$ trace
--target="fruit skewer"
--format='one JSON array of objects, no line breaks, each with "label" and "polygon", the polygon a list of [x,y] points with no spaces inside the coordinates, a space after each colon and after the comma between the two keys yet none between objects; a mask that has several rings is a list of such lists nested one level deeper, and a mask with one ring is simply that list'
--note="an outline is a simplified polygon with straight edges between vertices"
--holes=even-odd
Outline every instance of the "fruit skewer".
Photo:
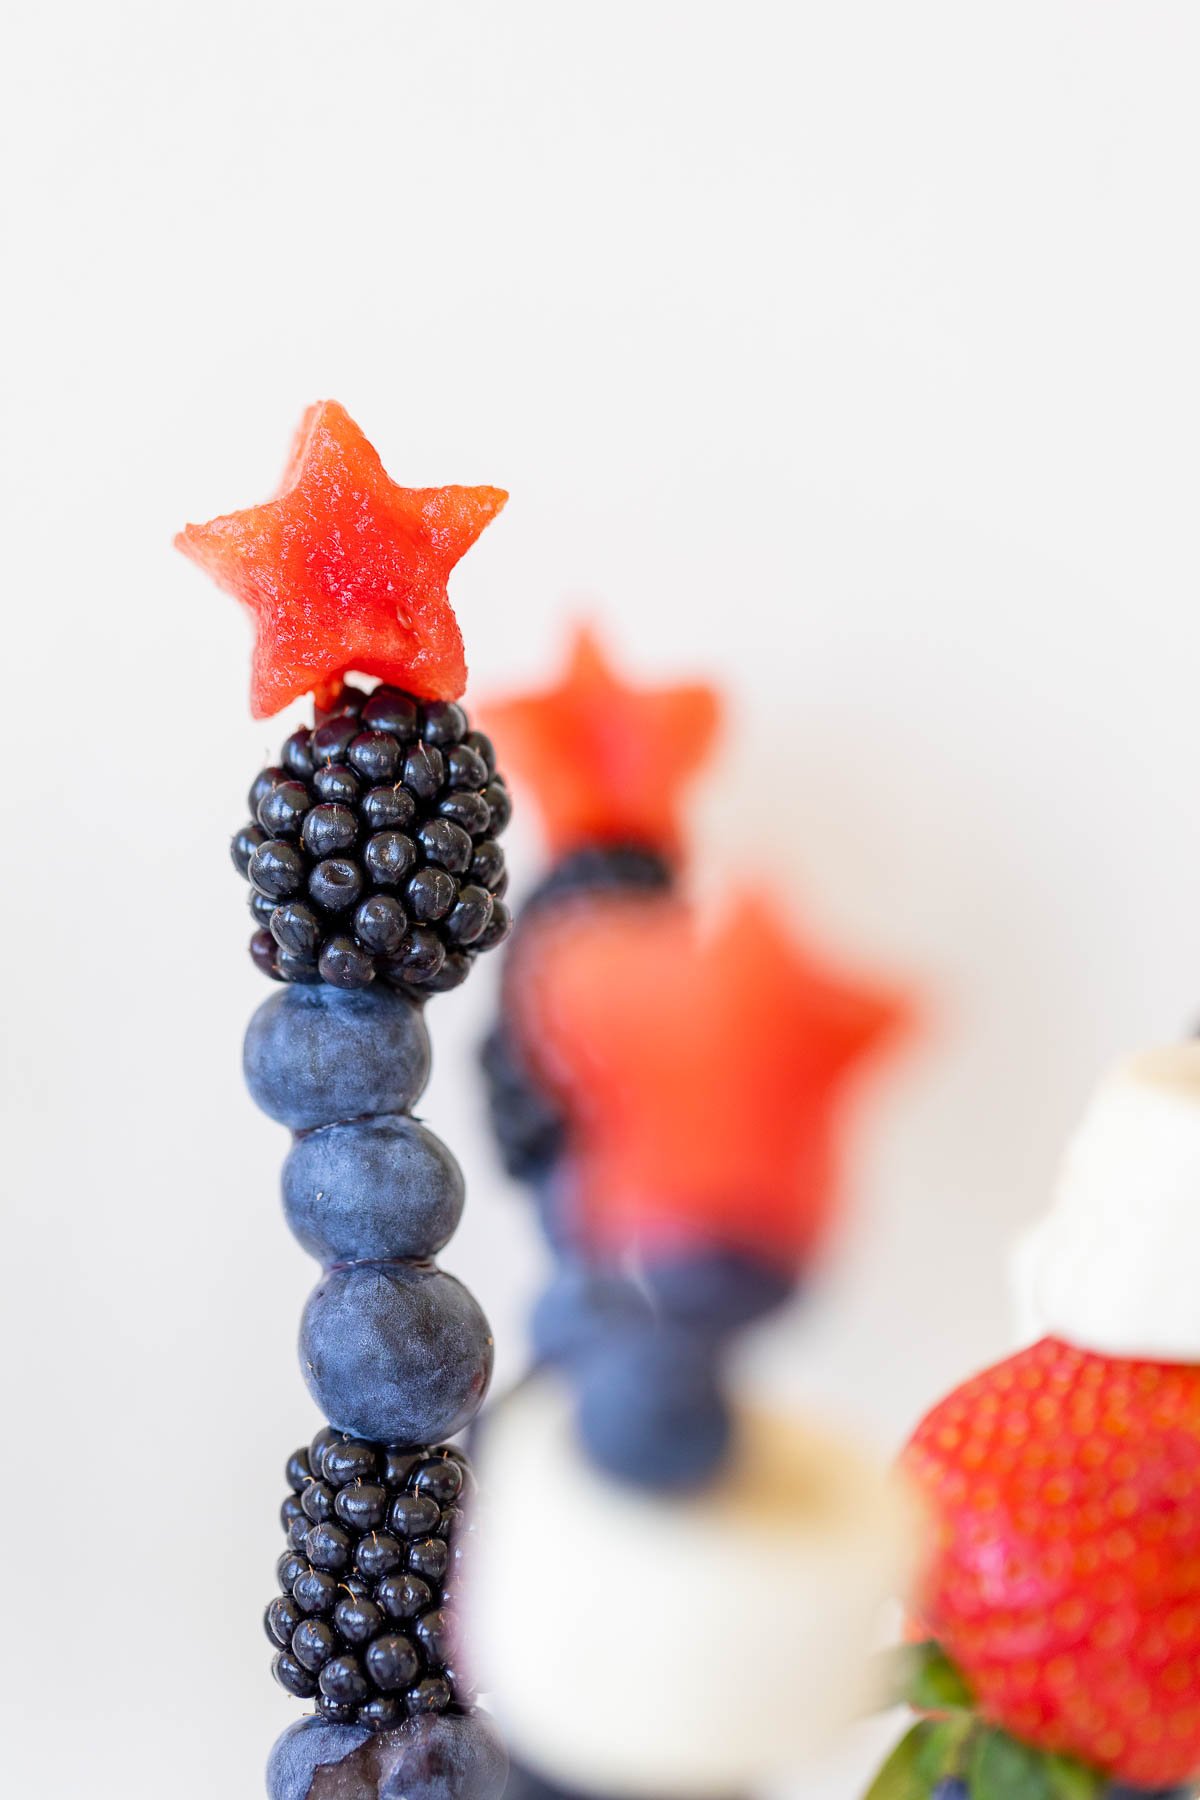
[{"label": "fruit skewer", "polygon": [[[282,1178],[286,1222],[324,1271],[305,1309],[299,1341],[303,1374],[327,1424],[288,1461],[279,1593],[265,1613],[278,1681],[317,1710],[284,1732],[267,1767],[270,1800],[491,1800],[502,1791],[507,1761],[491,1720],[475,1706],[456,1623],[470,1534],[471,1471],[451,1440],[479,1410],[492,1370],[492,1336],[478,1303],[435,1259],[457,1228],[465,1199],[461,1174],[449,1150],[411,1115],[431,1068],[423,1006],[430,995],[457,985],[508,930],[503,853],[497,841],[510,811],[488,739],[472,730],[458,700],[466,678],[461,639],[445,593],[448,572],[505,500],[496,489],[400,489],[342,408],[325,402],[306,415],[279,497],[263,506],[185,529],[179,546],[246,605],[256,620],[251,709],[261,718],[309,692],[315,696],[314,725],[297,729],[250,789],[251,819],[233,839],[234,862],[251,885],[252,959],[280,987],[253,1015],[245,1040],[244,1071],[254,1102],[293,1135]],[[380,679],[370,694],[344,680],[351,670]]]}]

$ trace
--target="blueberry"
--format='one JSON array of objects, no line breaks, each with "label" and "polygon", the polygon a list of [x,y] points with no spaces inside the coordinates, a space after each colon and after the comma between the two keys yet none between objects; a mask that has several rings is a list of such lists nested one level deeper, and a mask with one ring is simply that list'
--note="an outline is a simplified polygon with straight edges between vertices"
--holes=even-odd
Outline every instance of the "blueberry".
[{"label": "blueberry", "polygon": [[[501,1800],[508,1773],[508,1759],[496,1727],[487,1714],[477,1709],[464,1712],[427,1711],[398,1728],[380,1735],[375,1750],[379,1771],[378,1800]],[[292,1800],[292,1795],[271,1796],[271,1800]]]},{"label": "blueberry", "polygon": [[308,781],[314,773],[314,761],[311,742],[312,734],[307,728],[301,727],[291,734],[282,747],[281,760],[290,775],[301,781]]},{"label": "blueberry", "polygon": [[403,752],[397,739],[384,731],[368,730],[360,733],[349,746],[347,758],[354,771],[367,783],[372,785],[395,781],[400,770]]},{"label": "blueberry", "polygon": [[362,874],[354,861],[345,857],[332,857],[318,863],[312,870],[308,879],[308,891],[311,898],[319,907],[328,912],[339,912],[355,906],[361,894],[363,885]]},{"label": "blueberry", "polygon": [[444,868],[454,874],[464,873],[469,867],[473,854],[473,844],[468,832],[448,818],[438,817],[427,821],[419,827],[416,836],[428,862]]},{"label": "blueberry", "polygon": [[404,740],[411,740],[417,736],[419,725],[418,708],[414,698],[391,687],[381,686],[374,693],[363,708],[361,716],[362,725],[370,730],[385,732]]},{"label": "blueberry", "polygon": [[259,892],[277,900],[285,899],[299,892],[303,886],[305,869],[304,858],[297,847],[281,839],[268,839],[257,847],[251,857],[248,867],[249,880]]},{"label": "blueberry", "polygon": [[417,855],[413,840],[398,830],[385,828],[371,836],[363,850],[363,862],[369,877],[379,886],[397,886],[415,866]]},{"label": "blueberry", "polygon": [[248,798],[248,809],[252,817],[256,817],[259,804],[274,785],[281,781],[288,779],[288,770],[279,766],[272,766],[262,770],[256,777],[249,791]]},{"label": "blueberry", "polygon": [[438,802],[438,811],[441,816],[454,822],[473,837],[481,837],[489,830],[491,817],[489,808],[481,793],[464,791],[451,793]]},{"label": "blueberry", "polygon": [[410,927],[396,957],[390,960],[384,971],[388,979],[420,985],[435,977],[445,960],[446,948],[438,934],[429,926],[417,925]]},{"label": "blueberry", "polygon": [[354,934],[366,950],[373,955],[392,957],[399,951],[407,926],[407,916],[398,900],[389,895],[377,894],[369,897],[357,907],[354,917]]},{"label": "blueberry", "polygon": [[484,888],[471,883],[460,887],[457,900],[445,923],[446,935],[457,945],[464,946],[476,943],[484,934],[491,922],[494,908],[493,896]]},{"label": "blueberry", "polygon": [[511,819],[512,809],[511,798],[505,785],[500,779],[494,778],[484,791],[484,797],[491,810],[493,832],[499,834],[506,828]]},{"label": "blueberry", "polygon": [[316,859],[334,856],[354,845],[357,835],[357,822],[354,812],[343,802],[324,801],[310,810],[303,822],[302,841],[305,849]]},{"label": "blueberry", "polygon": [[[970,1790],[967,1782],[962,1777],[947,1777],[938,1781],[931,1790],[930,1800],[970,1800]],[[1139,1800],[1153,1800],[1153,1796],[1146,1794],[1145,1790],[1139,1790]],[[1106,1792],[1110,1800],[1115,1790],[1109,1788]]]},{"label": "blueberry", "polygon": [[429,801],[436,796],[444,778],[444,761],[438,748],[419,742],[408,753],[405,759],[403,771],[403,783],[418,800]]},{"label": "blueberry", "polygon": [[290,1694],[297,1698],[306,1699],[313,1697],[317,1690],[317,1684],[313,1677],[297,1660],[289,1650],[280,1650],[273,1659],[272,1670],[277,1681]]},{"label": "blueberry", "polygon": [[679,1328],[646,1326],[604,1339],[577,1362],[578,1425],[582,1440],[593,1461],[606,1473],[635,1486],[657,1490],[678,1490],[696,1487],[712,1477],[721,1464],[729,1445],[730,1423],[708,1344]]},{"label": "blueberry", "polygon": [[275,906],[271,914],[270,927],[273,938],[281,948],[308,962],[315,958],[320,944],[321,926],[315,912],[304,901],[292,900]]},{"label": "blueberry", "polygon": [[532,1321],[534,1355],[541,1362],[564,1363],[650,1319],[649,1303],[638,1287],[628,1278],[613,1271],[598,1269],[576,1259],[564,1259],[535,1305]]},{"label": "blueberry", "polygon": [[290,1228],[304,1248],[326,1266],[336,1262],[425,1259],[436,1254],[449,1240],[461,1220],[465,1195],[462,1173],[447,1147],[421,1123],[402,1115],[385,1114],[332,1126],[296,1140],[286,1160],[282,1180],[284,1210]]},{"label": "blueberry", "polygon": [[359,1264],[331,1270],[309,1299],[301,1327],[301,1360],[308,1386],[321,1411],[344,1429],[372,1440],[395,1443],[426,1443],[456,1434],[476,1412],[490,1380],[493,1350],[491,1334],[477,1303],[460,1282],[441,1271],[421,1264]]},{"label": "blueberry", "polygon": [[408,1571],[398,1571],[380,1583],[376,1593],[377,1604],[389,1618],[399,1621],[413,1619],[432,1607],[434,1600],[433,1590],[423,1579]]},{"label": "blueberry", "polygon": [[490,775],[486,762],[476,749],[469,744],[464,743],[453,746],[445,752],[446,784],[451,790],[483,790],[489,781]]},{"label": "blueberry", "polygon": [[372,956],[352,938],[343,933],[329,939],[322,949],[318,964],[321,979],[334,987],[344,989],[363,989],[373,980],[375,971]]},{"label": "blueberry", "polygon": [[253,1100],[270,1116],[295,1131],[375,1113],[398,1113],[409,1109],[428,1081],[430,1056],[428,1036],[418,1008],[402,996],[378,986],[352,992],[323,987],[287,987],[267,999],[252,1017],[245,1041],[244,1074]]},{"label": "blueberry", "polygon": [[350,744],[357,736],[359,731],[358,721],[351,713],[335,715],[316,727],[312,735],[311,745],[314,764],[343,763]]},{"label": "blueberry", "polygon": [[315,772],[312,783],[321,801],[351,807],[357,799],[359,792],[359,782],[353,770],[347,764],[333,763],[322,767]]},{"label": "blueberry", "polygon": [[422,709],[422,735],[426,743],[443,747],[457,743],[467,730],[468,721],[462,708],[453,701],[426,701]]},{"label": "blueberry", "polygon": [[378,1687],[388,1694],[408,1688],[418,1674],[420,1661],[411,1641],[401,1633],[387,1633],[373,1641],[366,1650],[364,1660],[368,1674]]},{"label": "blueberry", "polygon": [[489,838],[476,844],[469,870],[471,879],[490,890],[494,889],[496,881],[504,874],[506,866],[503,848],[495,839]]},{"label": "blueberry", "polygon": [[343,1762],[364,1745],[372,1742],[372,1733],[366,1726],[334,1724],[316,1716],[307,1716],[290,1725],[274,1746],[267,1767],[267,1800],[310,1800],[314,1778],[318,1769]]},{"label": "blueberry", "polygon": [[643,1281],[664,1317],[715,1336],[737,1331],[783,1304],[795,1288],[795,1277],[780,1267],[755,1256],[734,1251],[701,1250],[651,1258],[643,1267]]},{"label": "blueberry", "polygon": [[274,785],[260,801],[257,812],[258,822],[272,838],[292,838],[299,834],[310,804],[308,788],[300,781],[288,779]]},{"label": "blueberry", "polygon": [[322,1694],[337,1706],[357,1706],[368,1698],[369,1688],[361,1666],[356,1656],[349,1654],[342,1654],[326,1662],[320,1673],[319,1684]]},{"label": "blueberry", "polygon": [[436,922],[451,911],[457,896],[457,885],[451,875],[439,868],[426,867],[417,871],[408,882],[405,891],[407,907],[413,918],[422,923]]},{"label": "blueberry", "polygon": [[249,864],[254,853],[266,839],[267,835],[255,822],[242,827],[232,838],[230,847],[232,860],[239,873],[248,879]]},{"label": "blueberry", "polygon": [[360,813],[366,828],[372,832],[388,829],[405,830],[416,816],[416,805],[411,793],[399,783],[391,786],[380,786],[370,789],[361,802]]}]

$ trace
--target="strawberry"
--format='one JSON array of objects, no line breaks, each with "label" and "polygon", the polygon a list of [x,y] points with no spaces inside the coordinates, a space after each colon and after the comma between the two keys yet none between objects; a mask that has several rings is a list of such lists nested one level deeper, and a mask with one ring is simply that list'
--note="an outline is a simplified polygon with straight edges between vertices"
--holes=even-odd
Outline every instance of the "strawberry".
[{"label": "strawberry", "polygon": [[902,1461],[932,1517],[934,1531],[918,1600],[921,1622],[965,1677],[981,1717],[1040,1750],[1071,1755],[1130,1785],[1154,1789],[1185,1783],[1200,1774],[1200,1367],[1106,1357],[1048,1338],[969,1381],[936,1406],[915,1432]]}]

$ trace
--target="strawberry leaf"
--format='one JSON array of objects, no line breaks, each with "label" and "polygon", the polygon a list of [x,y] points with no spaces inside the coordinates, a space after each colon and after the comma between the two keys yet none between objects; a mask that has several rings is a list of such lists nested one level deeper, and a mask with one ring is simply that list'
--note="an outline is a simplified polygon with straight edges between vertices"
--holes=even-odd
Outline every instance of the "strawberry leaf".
[{"label": "strawberry leaf", "polygon": [[864,1800],[930,1800],[936,1777],[931,1778],[924,1768],[924,1754],[929,1740],[936,1727],[931,1721],[922,1721],[910,1730],[895,1747],[864,1796]]},{"label": "strawberry leaf", "polygon": [[962,1676],[938,1644],[927,1642],[915,1647],[910,1663],[905,1695],[910,1705],[917,1711],[934,1713],[972,1709],[973,1698]]},{"label": "strawberry leaf", "polygon": [[999,1730],[990,1729],[980,1733],[975,1743],[970,1761],[969,1784],[973,1800],[1055,1800],[1047,1756]]}]

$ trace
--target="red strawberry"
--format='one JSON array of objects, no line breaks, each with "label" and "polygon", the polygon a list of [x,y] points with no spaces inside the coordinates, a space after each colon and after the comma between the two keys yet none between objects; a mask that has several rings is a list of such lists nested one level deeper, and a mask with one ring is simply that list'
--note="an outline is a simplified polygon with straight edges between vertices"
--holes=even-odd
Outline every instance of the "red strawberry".
[{"label": "red strawberry", "polygon": [[922,1622],[963,1672],[984,1716],[1034,1747],[1069,1753],[1141,1788],[1171,1787],[1200,1775],[1200,1367],[1106,1358],[1048,1338],[964,1384],[927,1415],[904,1454],[904,1466],[934,1517],[934,1540],[919,1599]]}]

